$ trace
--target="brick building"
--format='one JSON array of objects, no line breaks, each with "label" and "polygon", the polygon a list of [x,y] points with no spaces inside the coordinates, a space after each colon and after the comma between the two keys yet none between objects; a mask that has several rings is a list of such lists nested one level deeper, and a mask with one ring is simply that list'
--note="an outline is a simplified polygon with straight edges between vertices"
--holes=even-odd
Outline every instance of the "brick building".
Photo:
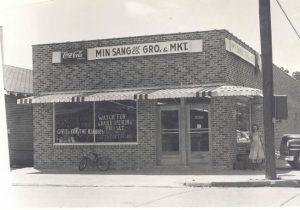
[{"label": "brick building", "polygon": [[[20,103],[33,103],[34,147],[34,167],[39,168],[72,168],[76,167],[84,150],[90,150],[110,157],[112,161],[112,168],[146,168],[158,165],[186,165],[195,164],[217,168],[232,168],[237,154],[246,153],[249,148],[249,140],[245,137],[253,123],[258,124],[263,133],[262,118],[262,76],[260,65],[260,56],[250,47],[226,30],[213,30],[209,31],[156,35],[37,45],[33,46],[33,91],[35,96],[20,101]],[[288,96],[288,119],[276,122],[276,147],[283,133],[296,133],[300,126],[298,117],[300,100],[300,83],[274,65],[275,93]]]},{"label": "brick building", "polygon": [[26,97],[31,96],[33,92],[32,83],[32,70],[22,68],[8,65],[4,65],[4,82],[5,96],[6,116],[7,122],[10,163],[11,167],[32,166],[33,164],[33,110],[32,105],[25,104],[19,105],[17,104],[17,100]]}]

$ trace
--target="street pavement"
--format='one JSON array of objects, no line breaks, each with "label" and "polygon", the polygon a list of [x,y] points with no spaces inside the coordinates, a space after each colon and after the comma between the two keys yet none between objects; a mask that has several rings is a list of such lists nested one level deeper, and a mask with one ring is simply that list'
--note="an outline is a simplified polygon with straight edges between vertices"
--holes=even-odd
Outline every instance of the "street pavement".
[{"label": "street pavement", "polygon": [[277,172],[278,180],[265,180],[265,170],[232,170],[201,168],[194,166],[166,167],[156,167],[151,169],[135,170],[111,170],[104,172],[98,171],[91,168],[85,171],[79,171],[75,169],[57,169],[39,170],[32,168],[13,169],[11,172],[11,182],[12,186],[53,186],[76,187],[166,187],[170,188],[175,187],[258,187],[300,187],[300,171],[294,170],[283,161],[277,160]]},{"label": "street pavement", "polygon": [[[40,187],[32,186],[12,186],[10,192],[11,192],[10,201],[7,202],[9,207],[14,209],[19,208],[84,208],[115,207],[194,207],[283,207],[300,206],[300,194],[298,188],[281,188],[261,187],[257,188],[245,187],[236,188],[220,187],[174,187],[170,188],[164,187],[64,187],[60,186],[58,187],[44,186]],[[3,201],[8,201],[2,199],[1,205]]]},{"label": "street pavement", "polygon": [[23,168],[11,170],[10,187],[6,188],[1,195],[0,208],[41,208],[48,207],[59,208],[82,207],[184,207],[234,206],[236,207],[249,206],[270,206],[274,207],[285,206],[300,206],[300,194],[298,189],[300,181],[300,171],[294,170],[283,161],[277,163],[277,173],[279,180],[273,181],[265,179],[265,170],[230,170],[212,169],[196,166],[156,167],[151,169],[135,170],[111,170],[104,172],[99,171],[94,168],[89,168],[85,171],[79,171],[76,169],[57,169],[39,170],[32,168]]}]

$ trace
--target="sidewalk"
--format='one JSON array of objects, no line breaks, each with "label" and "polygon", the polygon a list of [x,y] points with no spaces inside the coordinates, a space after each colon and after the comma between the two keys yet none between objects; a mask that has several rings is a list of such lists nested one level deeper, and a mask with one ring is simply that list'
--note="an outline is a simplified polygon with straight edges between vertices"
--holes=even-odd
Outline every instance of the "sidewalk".
[{"label": "sidewalk", "polygon": [[277,175],[280,180],[273,181],[265,179],[265,170],[232,170],[210,169],[200,169],[192,166],[170,167],[156,167],[152,169],[140,170],[112,170],[105,172],[90,170],[81,172],[77,170],[37,170],[33,168],[29,168],[15,169],[11,171],[12,185],[15,186],[54,186],[77,187],[188,187],[261,187],[265,186],[276,187],[300,187],[300,171],[293,170],[283,162],[281,165],[277,166]]}]

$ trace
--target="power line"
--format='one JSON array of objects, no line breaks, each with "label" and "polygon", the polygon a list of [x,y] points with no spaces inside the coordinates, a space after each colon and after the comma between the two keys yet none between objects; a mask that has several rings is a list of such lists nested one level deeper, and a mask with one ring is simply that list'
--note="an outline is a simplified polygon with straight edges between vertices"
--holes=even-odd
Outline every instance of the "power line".
[{"label": "power line", "polygon": [[276,1],[284,14],[292,27],[297,35],[300,40],[300,36],[296,29],[287,15],[287,14],[280,3],[279,0],[276,0]]}]

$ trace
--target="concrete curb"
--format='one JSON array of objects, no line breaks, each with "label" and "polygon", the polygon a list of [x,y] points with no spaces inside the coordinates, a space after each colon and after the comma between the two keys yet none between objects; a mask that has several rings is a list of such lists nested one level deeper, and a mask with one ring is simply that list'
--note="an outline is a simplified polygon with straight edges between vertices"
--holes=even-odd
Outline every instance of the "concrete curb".
[{"label": "concrete curb", "polygon": [[221,182],[201,183],[193,182],[191,183],[184,183],[185,186],[192,187],[291,187],[300,188],[300,180],[260,180],[258,181],[249,181],[229,182]]},{"label": "concrete curb", "polygon": [[300,188],[300,180],[251,180],[247,181],[239,181],[233,182],[225,181],[227,182],[217,181],[203,183],[199,182],[189,182],[165,185],[146,185],[141,183],[139,184],[99,184],[101,183],[95,184],[86,184],[60,183],[62,184],[54,183],[21,183],[16,182],[11,184],[13,186],[25,186],[40,187],[44,186],[49,187],[142,187],[165,188],[169,188],[192,187],[285,187]]},{"label": "concrete curb", "polygon": [[163,185],[152,185],[154,186],[146,185],[105,185],[93,184],[87,185],[81,184],[83,185],[77,184],[44,184],[30,183],[26,184],[20,183],[14,183],[10,186],[20,186],[37,187],[75,187],[73,188],[79,187],[77,188],[84,187],[88,187],[92,188],[97,187],[105,187],[109,188],[116,187],[123,187],[127,188],[134,187],[141,187],[162,188],[181,188],[185,187],[182,185],[177,186]]},{"label": "concrete curb", "polygon": [[275,181],[270,181],[270,187],[300,187],[300,180],[277,180]]}]

